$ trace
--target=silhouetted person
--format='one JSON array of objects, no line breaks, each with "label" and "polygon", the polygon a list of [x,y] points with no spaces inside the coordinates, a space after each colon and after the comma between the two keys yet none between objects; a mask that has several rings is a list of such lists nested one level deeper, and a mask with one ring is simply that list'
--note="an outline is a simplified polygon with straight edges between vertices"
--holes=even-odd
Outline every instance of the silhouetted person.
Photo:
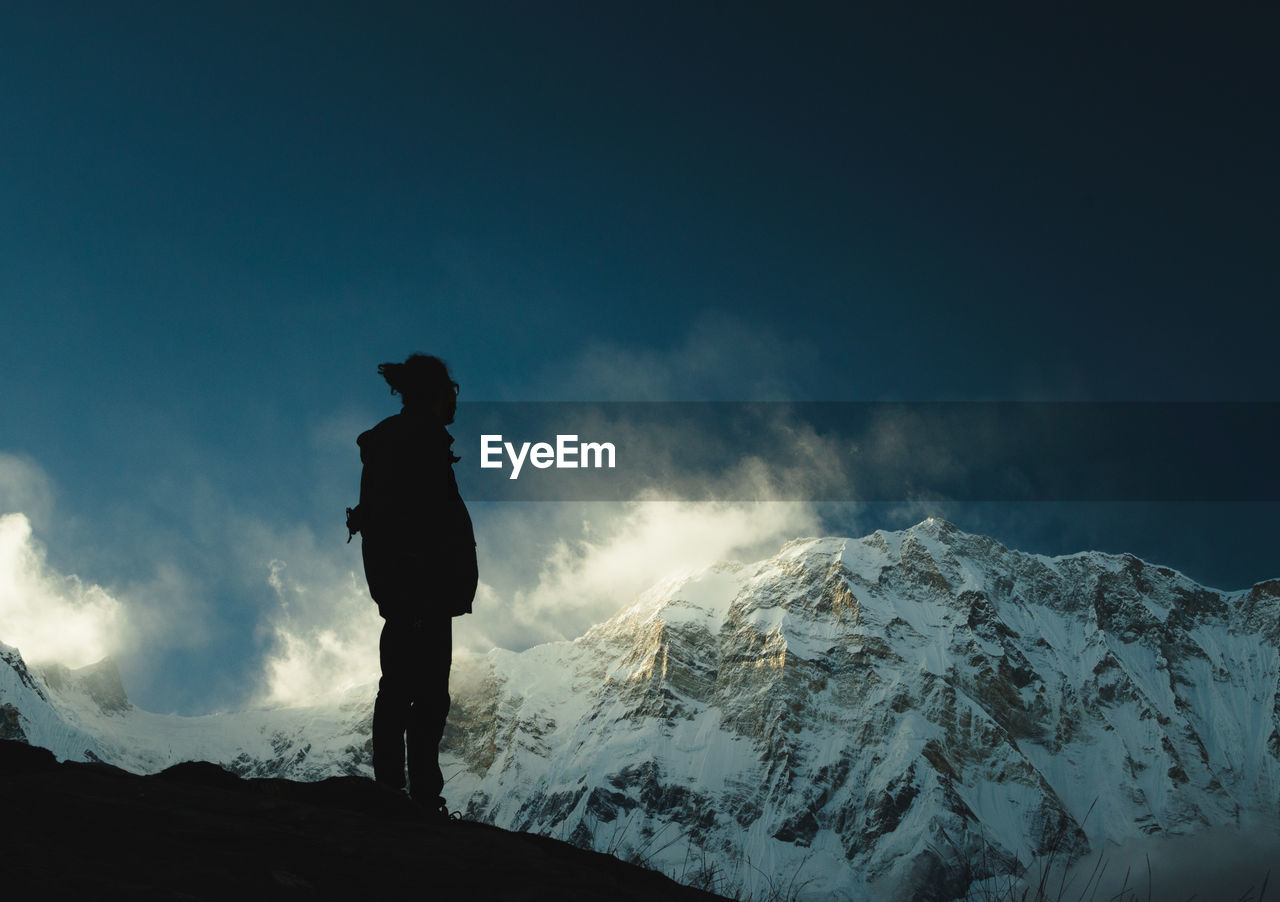
[{"label": "silhouetted person", "polygon": [[349,514],[348,527],[362,534],[362,553],[369,590],[385,621],[380,640],[381,677],[372,724],[375,779],[399,789],[405,787],[405,752],[407,740],[410,796],[432,810],[446,811],[437,753],[450,705],[448,686],[452,649],[451,618],[470,612],[478,578],[473,527],[453,474],[452,437],[444,426],[453,422],[458,387],[441,359],[415,353],[403,363],[382,363],[377,370],[403,402],[403,409],[358,437],[363,466],[359,506]]}]

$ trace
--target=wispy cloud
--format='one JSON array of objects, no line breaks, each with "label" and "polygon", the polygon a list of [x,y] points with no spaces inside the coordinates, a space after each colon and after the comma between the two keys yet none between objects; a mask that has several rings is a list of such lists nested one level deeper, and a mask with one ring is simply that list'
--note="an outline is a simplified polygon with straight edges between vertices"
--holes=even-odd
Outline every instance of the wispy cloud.
[{"label": "wispy cloud", "polygon": [[779,336],[772,328],[733,314],[714,310],[699,313],[683,337],[667,347],[649,347],[606,340],[593,341],[566,361],[556,359],[555,366],[527,384],[510,388],[511,397],[543,400],[616,401],[735,400],[742,401],[785,400],[794,397],[797,372],[815,364],[818,355],[815,347],[803,341]]},{"label": "wispy cloud", "polygon": [[265,628],[271,632],[271,649],[265,658],[262,690],[257,700],[260,704],[289,706],[338,697],[348,690],[368,683],[378,678],[378,639],[381,624],[363,584],[352,571],[332,582],[297,577],[284,560],[271,560],[267,580],[279,600],[279,609],[268,616]]},{"label": "wispy cloud", "polygon": [[50,520],[54,503],[54,492],[52,482],[42,468],[32,459],[0,451],[0,514],[21,512],[38,528],[43,528]]},{"label": "wispy cloud", "polygon": [[[474,615],[456,622],[455,647],[479,653],[495,646],[519,650],[544,641],[574,638],[632,602],[644,589],[671,573],[692,570],[726,559],[752,560],[772,553],[788,539],[821,531],[811,506],[799,503],[698,503],[639,500],[620,504],[602,503],[535,505],[497,511],[479,511],[476,519],[484,585],[478,595]],[[513,546],[535,551],[533,556],[509,554]],[[530,535],[555,536],[540,543]]]},{"label": "wispy cloud", "polygon": [[298,705],[336,697],[349,689],[378,678],[378,639],[381,623],[367,590],[362,570],[358,544],[330,546],[318,542],[314,533],[303,525],[286,528],[256,520],[243,520],[238,526],[235,553],[238,568],[252,574],[255,582],[268,590],[267,605],[259,611],[254,631],[262,651],[255,664],[259,672],[253,680],[251,703],[265,705]]}]

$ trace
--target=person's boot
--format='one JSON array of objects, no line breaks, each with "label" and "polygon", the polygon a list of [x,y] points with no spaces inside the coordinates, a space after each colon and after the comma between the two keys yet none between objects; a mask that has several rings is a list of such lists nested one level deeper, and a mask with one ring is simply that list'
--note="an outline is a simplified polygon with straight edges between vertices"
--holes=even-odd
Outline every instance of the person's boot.
[{"label": "person's boot", "polygon": [[445,820],[460,819],[460,813],[450,813],[445,798],[438,796],[416,797],[410,794],[409,798],[425,813],[435,819]]}]

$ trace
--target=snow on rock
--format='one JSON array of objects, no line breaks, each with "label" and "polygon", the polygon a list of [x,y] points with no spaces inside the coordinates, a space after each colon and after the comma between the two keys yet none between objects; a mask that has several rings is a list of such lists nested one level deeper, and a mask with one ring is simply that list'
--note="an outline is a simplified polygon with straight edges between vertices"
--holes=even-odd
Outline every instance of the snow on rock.
[{"label": "snow on rock", "polygon": [[[903,532],[792,541],[769,561],[721,565],[675,580],[578,640],[519,655],[498,653],[470,665],[469,691],[455,694],[454,719],[446,736],[451,798],[465,798],[468,814],[506,827],[560,836],[696,879],[702,868],[759,897],[791,884],[803,899],[853,896],[958,899],[974,875],[1007,873],[1050,851],[1071,857],[1137,837],[1187,835],[1253,818],[1280,822],[1280,655],[1274,635],[1279,596],[1264,583],[1246,592],[1223,593],[1127,555],[1088,553],[1056,558],[1021,553],[933,518]],[[553,693],[546,676],[530,681],[545,665],[555,670]]]}]

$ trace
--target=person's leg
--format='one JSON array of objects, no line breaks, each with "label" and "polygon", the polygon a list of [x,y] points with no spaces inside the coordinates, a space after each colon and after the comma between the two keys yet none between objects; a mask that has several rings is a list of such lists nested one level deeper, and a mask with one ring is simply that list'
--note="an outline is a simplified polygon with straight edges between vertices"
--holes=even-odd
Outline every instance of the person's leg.
[{"label": "person's leg", "polygon": [[412,629],[404,624],[389,620],[384,623],[379,645],[382,675],[375,703],[372,725],[373,763],[376,780],[398,789],[405,786],[405,734],[410,722],[415,660],[419,654]]},{"label": "person's leg", "polygon": [[443,802],[441,796],[444,780],[439,764],[438,753],[450,706],[449,683],[452,650],[451,619],[447,616],[424,624],[421,631],[412,710],[407,733],[410,794],[421,803],[433,807]]}]

